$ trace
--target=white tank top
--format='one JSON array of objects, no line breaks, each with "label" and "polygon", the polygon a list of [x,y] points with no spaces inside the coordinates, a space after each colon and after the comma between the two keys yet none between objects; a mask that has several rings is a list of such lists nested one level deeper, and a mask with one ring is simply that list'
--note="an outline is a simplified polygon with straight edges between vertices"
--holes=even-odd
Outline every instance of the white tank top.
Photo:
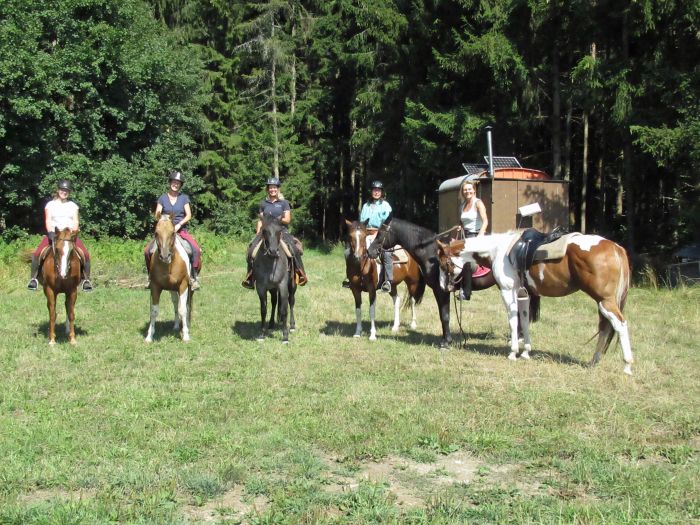
[{"label": "white tank top", "polygon": [[472,233],[479,233],[483,224],[476,204],[481,200],[476,198],[471,207],[466,211],[462,210],[460,218],[464,231]]},{"label": "white tank top", "polygon": [[63,202],[59,199],[54,199],[47,203],[46,208],[49,214],[49,221],[50,231],[54,231],[55,227],[62,231],[65,228],[73,228],[75,224],[75,220],[79,207],[72,201]]}]

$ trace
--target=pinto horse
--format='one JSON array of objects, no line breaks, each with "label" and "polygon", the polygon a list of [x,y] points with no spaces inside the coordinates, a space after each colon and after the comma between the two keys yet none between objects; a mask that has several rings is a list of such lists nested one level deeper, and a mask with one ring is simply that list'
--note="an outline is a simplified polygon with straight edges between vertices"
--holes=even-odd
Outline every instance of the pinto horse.
[{"label": "pinto horse", "polygon": [[266,324],[267,308],[267,292],[270,291],[273,295],[273,307],[269,326],[273,327],[275,297],[278,303],[278,317],[282,330],[282,343],[287,345],[289,336],[288,313],[291,318],[292,330],[295,326],[294,313],[294,307],[296,287],[296,282],[292,273],[289,257],[281,243],[285,227],[275,218],[264,216],[262,224],[262,242],[254,256],[252,266],[256,288],[260,302],[261,324],[261,333],[257,339],[262,342],[267,336]]},{"label": "pinto horse", "polygon": [[190,267],[189,258],[175,231],[172,214],[161,214],[157,221],[155,229],[155,240],[156,250],[150,260],[149,274],[150,284],[150,322],[145,342],[149,343],[153,341],[156,320],[159,313],[159,304],[161,292],[165,290],[170,291],[175,312],[173,330],[181,330],[182,341],[190,341],[189,332],[191,317],[193,293],[190,286]]},{"label": "pinto horse", "polygon": [[[376,258],[381,248],[390,249],[397,244],[401,245],[419,264],[423,277],[427,285],[432,288],[438,306],[442,327],[442,339],[440,344],[442,348],[448,347],[452,340],[449,323],[450,315],[449,293],[440,286],[440,270],[437,253],[438,247],[436,241],[439,236],[427,229],[399,219],[393,218],[381,226],[375,239],[368,249],[368,253],[371,258]],[[473,278],[472,289],[476,291],[485,289],[495,284],[493,273],[489,273],[481,277]],[[421,300],[422,295],[415,300]]]},{"label": "pinto horse", "polygon": [[57,315],[56,308],[57,294],[65,293],[66,322],[65,327],[70,344],[76,344],[75,331],[75,308],[78,286],[80,281],[81,265],[75,246],[75,242],[78,232],[67,228],[60,230],[56,228],[54,241],[42,264],[39,279],[43,286],[49,312],[49,344],[54,346],[56,337],[55,328]]},{"label": "pinto horse", "polygon": [[[367,252],[367,221],[362,222],[346,220],[347,230],[350,247],[350,254],[346,260],[346,273],[355,302],[356,324],[356,330],[353,337],[360,338],[362,332],[361,307],[363,290],[369,294],[370,332],[369,340],[376,341],[375,313],[376,293],[379,276],[379,268],[375,259],[370,259]],[[400,324],[400,305],[401,299],[397,289],[398,285],[403,281],[406,285],[408,294],[405,305],[410,304],[412,313],[411,330],[416,328],[415,304],[423,297],[425,285],[417,262],[409,254],[407,262],[393,262],[393,277],[390,294],[394,305],[394,321],[392,327],[392,332],[398,332]]]},{"label": "pinto horse", "polygon": [[521,274],[509,256],[511,248],[520,237],[521,233],[507,233],[467,239],[448,248],[453,256],[464,262],[480,261],[491,264],[508,315],[511,332],[511,351],[508,359],[515,360],[518,356],[519,345],[517,329],[520,320],[525,348],[520,356],[528,360],[531,346],[528,315],[519,312],[518,299],[525,302],[529,296],[536,306],[530,309],[534,321],[539,317],[539,297],[563,297],[579,290],[583,291],[597,302],[599,315],[597,348],[590,362],[591,366],[597,364],[610,345],[613,338],[617,332],[622,349],[625,373],[630,375],[633,358],[627,324],[623,311],[630,283],[630,267],[626,250],[614,242],[596,235],[569,234],[565,238],[565,250],[563,256],[533,263]]}]

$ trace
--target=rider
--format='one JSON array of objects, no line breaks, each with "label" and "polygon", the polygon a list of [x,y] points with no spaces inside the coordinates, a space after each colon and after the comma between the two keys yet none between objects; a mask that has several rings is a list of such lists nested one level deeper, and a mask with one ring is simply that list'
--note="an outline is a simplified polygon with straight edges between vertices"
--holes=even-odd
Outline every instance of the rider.
[{"label": "rider", "polygon": [[[484,204],[480,199],[476,197],[476,187],[475,183],[469,180],[465,180],[460,187],[460,202],[459,206],[460,224],[465,238],[481,236],[485,235],[488,225],[488,219],[486,209]],[[459,300],[470,300],[472,288],[472,269],[468,264],[462,272],[462,283]]]},{"label": "rider", "polygon": [[[72,186],[68,180],[60,180],[57,185],[57,191],[53,199],[45,205],[45,228],[47,232],[32,255],[31,268],[31,275],[27,287],[31,291],[36,291],[38,287],[39,259],[41,253],[49,244],[54,242],[56,227],[60,230],[69,228],[74,232],[79,231],[79,206],[69,198]],[[80,239],[76,236],[75,245],[81,253],[82,265],[82,290],[89,293],[93,289],[90,279],[90,258],[89,253]]]},{"label": "rider", "polygon": [[267,178],[266,186],[267,192],[267,198],[260,203],[259,210],[259,217],[256,226],[256,234],[248,247],[246,256],[247,266],[247,274],[245,280],[241,283],[243,287],[250,289],[254,289],[254,278],[252,268],[252,264],[253,258],[252,253],[254,249],[262,239],[261,231],[262,227],[262,220],[264,216],[269,216],[278,219],[283,226],[285,226],[282,237],[286,244],[292,252],[295,261],[297,281],[300,286],[304,286],[308,281],[304,268],[301,256],[293,237],[285,227],[291,223],[291,208],[289,202],[285,200],[279,191],[281,183],[279,179],[275,177]]},{"label": "rider", "polygon": [[[189,196],[180,191],[184,182],[183,174],[179,170],[171,171],[168,177],[169,188],[167,192],[161,195],[158,200],[154,216],[158,217],[163,213],[172,213],[175,232],[192,246],[193,254],[190,281],[190,286],[193,291],[201,288],[198,276],[201,266],[201,249],[186,227],[192,216]],[[150,260],[154,241],[152,240],[147,245],[144,252],[147,271],[150,267]]]},{"label": "rider", "polygon": [[[385,198],[383,182],[376,180],[371,183],[371,199],[363,205],[360,215],[360,222],[367,221],[367,229],[378,230],[391,214],[392,208]],[[381,254],[384,271],[384,280],[381,285],[380,290],[387,293],[391,292],[391,282],[393,279],[393,262],[391,252],[383,250]],[[345,280],[342,285],[349,288],[349,281]],[[346,260],[349,256],[349,247],[345,252]]]}]

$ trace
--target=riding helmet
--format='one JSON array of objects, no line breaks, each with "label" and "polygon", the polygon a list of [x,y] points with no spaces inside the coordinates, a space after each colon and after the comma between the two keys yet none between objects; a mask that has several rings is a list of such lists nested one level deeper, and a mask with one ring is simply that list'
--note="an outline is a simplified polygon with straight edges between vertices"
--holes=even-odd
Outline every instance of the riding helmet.
[{"label": "riding helmet", "polygon": [[281,182],[280,182],[279,178],[275,177],[271,177],[267,179],[266,186],[271,186],[269,185],[277,186],[277,187],[281,186]]},{"label": "riding helmet", "polygon": [[382,191],[384,187],[382,182],[378,180],[376,180],[371,183],[371,189],[382,189]]},{"label": "riding helmet", "polygon": [[182,172],[178,170],[175,170],[169,173],[169,181],[175,180],[181,182],[181,184],[184,184],[184,178]]},{"label": "riding helmet", "polygon": [[57,185],[57,189],[62,189],[67,191],[71,191],[71,184],[69,180],[60,180]]}]

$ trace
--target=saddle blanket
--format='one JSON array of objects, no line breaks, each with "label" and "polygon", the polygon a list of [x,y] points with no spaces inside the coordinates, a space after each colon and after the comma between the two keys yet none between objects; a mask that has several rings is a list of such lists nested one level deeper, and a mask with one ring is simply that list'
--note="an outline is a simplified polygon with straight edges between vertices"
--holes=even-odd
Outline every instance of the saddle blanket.
[{"label": "saddle blanket", "polygon": [[[392,259],[394,264],[404,264],[408,263],[408,253],[399,245],[395,245],[392,249]],[[376,237],[376,233],[372,234],[368,234],[366,237],[366,245],[368,249],[369,247]],[[375,258],[376,261],[381,264],[380,258]]]},{"label": "saddle blanket", "polygon": [[566,254],[566,250],[571,238],[582,234],[576,232],[568,234],[562,236],[553,242],[540,246],[536,249],[533,262],[538,262],[562,258]]}]

